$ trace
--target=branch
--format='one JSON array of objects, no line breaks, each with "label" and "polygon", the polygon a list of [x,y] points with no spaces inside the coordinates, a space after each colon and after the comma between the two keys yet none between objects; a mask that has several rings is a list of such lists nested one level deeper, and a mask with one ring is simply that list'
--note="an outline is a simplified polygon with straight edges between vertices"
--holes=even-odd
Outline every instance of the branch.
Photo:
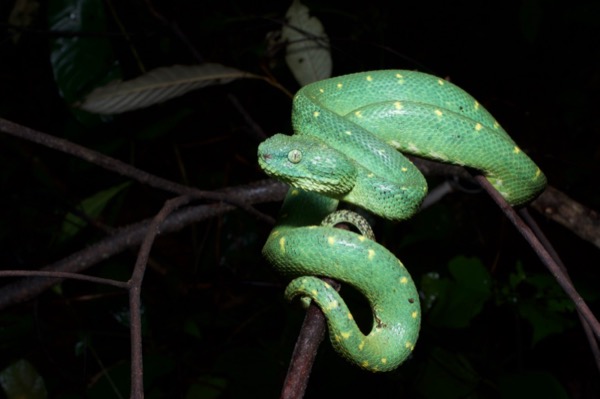
[{"label": "branch", "polygon": [[141,291],[142,283],[149,257],[150,251],[157,235],[159,234],[160,228],[166,218],[178,208],[188,203],[191,199],[186,196],[182,196],[167,201],[161,210],[152,220],[147,230],[142,244],[140,248],[132,276],[129,281],[130,330],[131,342],[131,388],[130,397],[134,399],[140,399],[144,397],[143,384],[143,366],[142,343]]},{"label": "branch", "polygon": [[[114,235],[108,237],[86,248],[52,264],[42,267],[43,271],[57,271],[75,273],[81,272],[102,261],[122,252],[128,248],[137,246],[142,242],[150,224],[151,218],[117,230]],[[221,203],[220,204],[204,205],[185,208],[168,216],[160,228],[160,235],[177,231],[191,224],[221,215],[236,209],[233,205]],[[45,278],[34,278],[32,279],[24,279],[0,288],[0,310],[18,302],[22,302],[35,297],[62,280]],[[249,203],[262,203],[282,200],[288,188],[283,184],[270,180],[266,180],[252,185],[242,186],[221,191],[227,194],[246,198]]]},{"label": "branch", "polygon": [[573,285],[571,281],[537,237],[526,223],[521,218],[516,212],[493,187],[485,177],[478,175],[475,178],[488,193],[531,246],[538,256],[554,277],[563,290],[574,303],[578,311],[590,326],[598,339],[600,339],[600,324]]},{"label": "branch", "polygon": [[71,142],[0,118],[0,130],[12,135],[77,157],[91,163],[153,187],[180,195],[187,195],[197,199],[206,199],[225,202],[241,208],[270,224],[274,224],[274,219],[257,211],[241,197],[223,192],[205,191],[176,183],[141,170],[121,161]]},{"label": "branch", "polygon": [[[552,186],[548,186],[546,190],[534,201],[531,203],[531,207],[546,217],[560,224],[584,240],[587,241],[600,248],[600,213],[587,207],[572,199],[556,188]],[[474,181],[474,179],[463,167],[446,164],[415,157],[409,157],[422,173],[426,176],[456,177],[465,181]]]}]

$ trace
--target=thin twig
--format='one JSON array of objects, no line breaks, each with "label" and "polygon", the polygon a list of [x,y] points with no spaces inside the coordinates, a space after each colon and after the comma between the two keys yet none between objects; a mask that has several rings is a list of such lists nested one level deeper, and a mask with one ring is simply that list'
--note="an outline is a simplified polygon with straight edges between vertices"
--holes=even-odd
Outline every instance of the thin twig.
[{"label": "thin twig", "polygon": [[0,271],[0,277],[52,277],[53,285],[56,278],[65,279],[72,279],[113,286],[119,288],[128,288],[128,284],[127,282],[86,275],[75,273],[52,271],[39,271],[17,270],[12,270],[4,271]]},{"label": "thin twig", "polygon": [[150,251],[157,235],[159,234],[160,228],[166,218],[178,208],[188,203],[192,199],[187,196],[182,196],[167,201],[158,214],[154,217],[147,230],[137,258],[132,276],[129,281],[130,330],[131,338],[131,393],[130,397],[133,399],[143,399],[144,395],[143,386],[143,367],[142,344],[141,293],[142,283],[148,261]]},{"label": "thin twig", "polygon": [[569,278],[565,275],[549,253],[544,247],[530,228],[519,216],[516,212],[493,187],[484,176],[478,175],[475,177],[478,182],[484,188],[530,245],[564,291],[573,302],[578,311],[591,327],[596,337],[600,339],[600,324],[591,311],[583,299],[574,287]]},{"label": "thin twig", "polygon": [[[526,208],[522,208],[518,212],[524,220],[531,228],[534,233],[543,245],[548,251],[552,257],[564,274],[567,279],[571,281],[565,265],[553,246],[548,239],[535,220],[531,216]],[[600,373],[600,350],[597,339],[595,337],[591,327],[578,309],[577,310],[579,319],[593,354],[597,369]]]},{"label": "thin twig", "polygon": [[[44,271],[54,271],[74,273],[79,273],[102,261],[122,252],[128,248],[138,246],[142,241],[152,219],[149,219],[118,229],[114,234],[104,239],[43,268]],[[196,206],[184,208],[170,215],[165,221],[161,228],[161,234],[176,232],[191,224],[219,216],[236,209],[233,205],[222,204]],[[0,310],[12,305],[35,297],[45,290],[60,282],[61,279],[39,278],[24,279],[0,288]],[[224,190],[232,195],[244,197],[251,203],[269,202],[282,200],[288,188],[284,184],[271,180],[265,180],[255,184]]]}]

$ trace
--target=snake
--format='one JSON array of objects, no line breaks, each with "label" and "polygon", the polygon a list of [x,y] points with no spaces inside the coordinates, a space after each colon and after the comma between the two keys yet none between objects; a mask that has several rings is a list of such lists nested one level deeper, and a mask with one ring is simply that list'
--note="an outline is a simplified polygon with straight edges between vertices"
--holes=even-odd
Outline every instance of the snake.
[{"label": "snake", "polygon": [[[313,301],[326,316],[331,344],[344,359],[368,371],[383,372],[394,370],[413,354],[420,328],[421,312],[418,291],[407,269],[395,255],[365,233],[339,229],[322,221],[337,210],[340,201],[355,205],[382,218],[394,221],[407,220],[417,212],[427,192],[427,181],[405,154],[472,168],[480,172],[512,207],[524,206],[540,194],[546,186],[546,178],[539,168],[480,103],[455,84],[433,75],[410,70],[377,70],[334,77],[306,85],[297,92],[292,101],[292,121],[293,135],[275,134],[258,146],[258,163],[266,174],[291,186],[283,203],[278,220],[263,248],[263,255],[280,273],[292,279],[283,295],[289,300],[299,297]],[[371,331],[364,333],[358,326],[340,293],[318,277],[328,277],[351,285],[368,300],[372,313]]]}]

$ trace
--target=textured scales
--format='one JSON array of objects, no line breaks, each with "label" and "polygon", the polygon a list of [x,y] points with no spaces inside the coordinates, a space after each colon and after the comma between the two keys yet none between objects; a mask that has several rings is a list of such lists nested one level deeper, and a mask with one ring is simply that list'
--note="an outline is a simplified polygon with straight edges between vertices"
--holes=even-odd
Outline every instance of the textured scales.
[{"label": "textured scales", "polygon": [[537,196],[545,187],[546,179],[542,172],[520,149],[490,114],[474,99],[460,88],[438,77],[412,71],[382,70],[336,77],[305,86],[295,95],[292,117],[295,136],[276,135],[259,145],[259,163],[266,173],[302,190],[291,189],[285,202],[280,220],[264,247],[263,253],[281,272],[290,276],[326,276],[351,284],[366,296],[373,310],[373,328],[366,337],[359,331],[340,296],[323,282],[312,277],[299,277],[286,289],[286,297],[308,296],[318,304],[327,316],[331,340],[335,348],[350,361],[370,371],[384,371],[394,369],[410,354],[418,335],[420,320],[418,297],[410,276],[400,262],[382,246],[358,234],[329,227],[317,226],[324,217],[336,209],[338,200],[350,202],[388,219],[401,220],[411,217],[418,209],[427,189],[424,176],[398,151],[436,160],[479,169],[512,206],[523,205]]}]

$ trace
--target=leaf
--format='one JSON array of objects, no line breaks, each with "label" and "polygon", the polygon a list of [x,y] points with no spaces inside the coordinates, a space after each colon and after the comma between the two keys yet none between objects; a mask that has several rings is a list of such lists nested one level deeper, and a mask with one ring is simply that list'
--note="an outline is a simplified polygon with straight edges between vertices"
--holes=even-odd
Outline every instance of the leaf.
[{"label": "leaf", "polygon": [[[84,214],[90,218],[97,218],[101,213],[111,199],[112,199],[124,189],[129,186],[132,182],[126,182],[121,184],[99,192],[85,199],[78,205],[78,209]],[[62,241],[70,238],[77,234],[81,229],[87,225],[87,222],[79,216],[73,213],[68,213],[63,221],[60,240]]]},{"label": "leaf", "polygon": [[4,390],[8,399],[19,399],[23,398],[34,399],[40,399],[47,398],[47,393],[43,379],[29,362],[24,359],[19,359],[0,372],[0,384]]},{"label": "leaf", "polygon": [[85,35],[85,33],[97,33],[106,32],[107,28],[106,16],[104,12],[103,2],[95,0],[50,0],[48,4],[48,23],[50,31],[73,33],[81,32],[83,34],[66,34],[50,40],[51,53],[50,58],[55,80],[62,97],[70,104],[80,99],[94,87],[119,78],[121,74],[119,65],[115,58],[111,44],[107,36],[99,35]]},{"label": "leaf", "polygon": [[293,0],[292,4],[286,13],[286,24],[282,30],[282,40],[287,41],[286,54],[286,62],[293,74],[295,78],[301,86],[317,81],[331,77],[332,67],[332,62],[329,44],[329,39],[325,32],[323,25],[316,17],[309,16],[309,9],[298,0]]},{"label": "leaf", "polygon": [[99,87],[92,91],[78,107],[89,112],[101,114],[115,114],[143,108],[181,96],[193,90],[213,85],[228,83],[236,79],[245,78],[258,78],[258,76],[237,69],[214,63],[204,63],[206,64],[188,66],[178,65],[158,68],[131,80],[113,82],[103,87]]},{"label": "leaf", "polygon": [[478,373],[466,357],[460,353],[453,353],[438,347],[433,347],[428,353],[426,360],[423,364],[423,368],[420,372],[414,383],[417,391],[420,395],[419,397],[434,399],[465,398],[474,398],[473,393],[481,383],[482,378],[478,374]]},{"label": "leaf", "polygon": [[543,371],[533,371],[521,370],[517,373],[504,375],[498,379],[498,383],[499,397],[503,399],[527,399],[532,398],[557,399],[565,399],[569,398],[567,391],[555,377],[548,373]]},{"label": "leaf", "polygon": [[436,274],[428,274],[423,277],[421,286],[425,296],[423,303],[425,309],[430,309],[428,317],[432,325],[451,328],[462,328],[468,326],[471,320],[480,313],[485,303],[491,297],[491,279],[488,272],[479,259],[457,256],[450,261],[448,267],[453,279],[441,278]]}]

